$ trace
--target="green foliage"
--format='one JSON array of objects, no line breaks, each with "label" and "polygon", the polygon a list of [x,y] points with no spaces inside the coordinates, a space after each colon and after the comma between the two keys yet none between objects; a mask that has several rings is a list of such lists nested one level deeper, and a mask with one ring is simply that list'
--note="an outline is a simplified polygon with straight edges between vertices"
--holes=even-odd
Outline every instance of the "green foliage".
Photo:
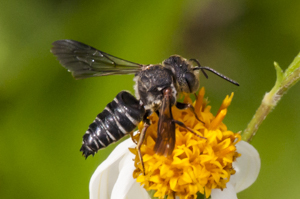
[{"label": "green foliage", "polygon": [[300,77],[300,60],[299,58],[300,52],[290,65],[285,71],[284,74],[278,63],[274,62],[274,65],[276,70],[277,78],[274,86],[271,90],[270,92],[266,93],[261,103],[252,119],[243,133],[242,138],[242,140],[250,142],[260,126],[265,119],[268,115],[275,107],[282,97],[288,90],[289,89],[299,81]]}]

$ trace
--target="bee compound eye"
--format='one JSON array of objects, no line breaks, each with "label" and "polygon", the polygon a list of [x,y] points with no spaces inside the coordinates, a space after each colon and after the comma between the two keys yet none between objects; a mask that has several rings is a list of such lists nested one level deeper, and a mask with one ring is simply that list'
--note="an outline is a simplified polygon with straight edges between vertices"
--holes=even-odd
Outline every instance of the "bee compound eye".
[{"label": "bee compound eye", "polygon": [[187,83],[187,85],[191,93],[193,90],[193,88],[196,82],[196,79],[194,74],[189,72],[188,72],[186,73],[185,74],[185,79]]}]

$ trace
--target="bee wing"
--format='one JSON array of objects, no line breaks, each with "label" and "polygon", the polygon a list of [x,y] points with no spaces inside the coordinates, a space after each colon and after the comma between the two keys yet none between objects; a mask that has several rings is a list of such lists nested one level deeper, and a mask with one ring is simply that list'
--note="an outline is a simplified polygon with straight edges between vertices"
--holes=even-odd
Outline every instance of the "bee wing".
[{"label": "bee wing", "polygon": [[139,71],[143,65],[121,59],[108,54],[104,52],[98,50],[92,47],[77,41],[71,40],[60,40],[53,42],[51,51],[58,59],[63,66],[69,70],[76,79],[89,78],[87,77],[102,76],[120,74],[134,74]]},{"label": "bee wing", "polygon": [[173,118],[171,110],[171,106],[170,97],[168,96],[164,96],[162,103],[161,109],[160,109],[158,125],[157,136],[156,143],[154,147],[154,151],[158,154],[168,156],[166,155],[171,155],[173,150],[175,146],[175,123],[173,122]]}]

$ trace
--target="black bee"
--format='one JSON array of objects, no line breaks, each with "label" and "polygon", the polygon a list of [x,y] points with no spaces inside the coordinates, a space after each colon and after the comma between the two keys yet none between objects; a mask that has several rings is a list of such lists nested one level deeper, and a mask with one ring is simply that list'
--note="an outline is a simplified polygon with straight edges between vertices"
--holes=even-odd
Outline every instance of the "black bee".
[{"label": "black bee", "polygon": [[[122,91],[105,107],[104,111],[99,114],[84,135],[81,150],[85,157],[95,153],[100,149],[109,145],[134,130],[140,121],[144,121],[144,126],[137,147],[142,164],[143,164],[140,149],[146,131],[151,122],[147,118],[151,113],[155,112],[159,117],[156,143],[154,149],[157,154],[164,155],[170,155],[174,149],[175,143],[175,124],[179,125],[186,128],[190,131],[195,134],[191,129],[187,127],[181,122],[174,120],[172,115],[171,108],[174,104],[178,109],[184,109],[189,108],[194,112],[193,105],[177,102],[177,97],[179,93],[190,93],[195,94],[199,87],[199,71],[201,70],[207,78],[207,74],[203,70],[211,71],[226,80],[236,85],[240,85],[238,83],[208,67],[200,66],[199,62],[195,59],[187,60],[178,55],[174,55],[165,60],[161,64],[151,65],[144,65],[124,60],[113,56],[77,41],[69,40],[60,40],[54,42],[51,51],[58,59],[63,66],[68,69],[76,79],[89,78],[89,77],[124,74],[135,74],[134,80],[135,84],[134,88],[136,98],[126,91]],[[197,120],[201,121],[196,114]],[[196,66],[192,65],[196,62]]]}]

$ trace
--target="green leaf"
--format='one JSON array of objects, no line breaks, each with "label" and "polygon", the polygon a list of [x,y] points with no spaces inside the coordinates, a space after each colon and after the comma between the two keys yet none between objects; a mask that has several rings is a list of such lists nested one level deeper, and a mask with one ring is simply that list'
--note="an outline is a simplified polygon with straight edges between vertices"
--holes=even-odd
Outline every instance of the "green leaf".
[{"label": "green leaf", "polygon": [[274,62],[274,64],[276,71],[277,79],[276,80],[275,87],[280,85],[282,81],[284,73],[283,72],[281,68],[277,62]]}]

